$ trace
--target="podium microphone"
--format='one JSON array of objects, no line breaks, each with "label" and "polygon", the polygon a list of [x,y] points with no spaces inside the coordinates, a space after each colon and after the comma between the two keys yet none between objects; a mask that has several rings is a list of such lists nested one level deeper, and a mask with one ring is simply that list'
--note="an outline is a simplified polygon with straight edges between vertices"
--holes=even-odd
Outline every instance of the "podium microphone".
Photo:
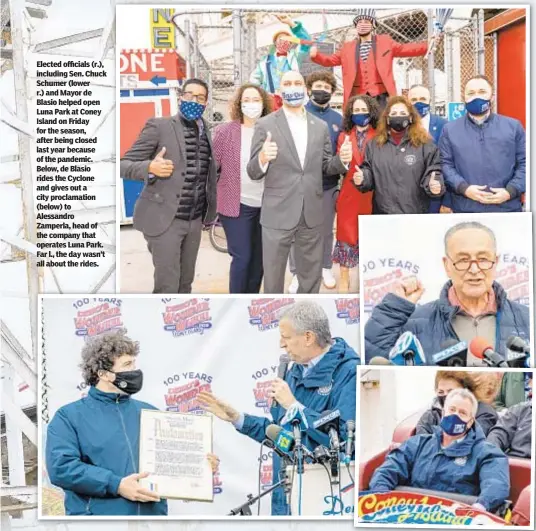
[{"label": "podium microphone", "polygon": [[[284,380],[286,376],[290,359],[289,355],[285,353],[280,356],[279,360],[279,364],[277,372],[277,378]],[[271,407],[275,407],[277,405],[277,401],[274,397],[272,399]]]},{"label": "podium microphone", "polygon": [[355,435],[355,422],[349,419],[346,423],[347,437],[345,451],[345,455],[343,461],[344,465],[349,465],[351,461],[351,458],[353,451]]},{"label": "podium microphone", "polygon": [[529,346],[521,337],[511,336],[506,340],[507,354],[507,363],[509,367],[522,368],[526,368],[529,366],[530,348]]},{"label": "podium microphone", "polygon": [[389,360],[395,365],[409,366],[422,365],[426,365],[426,360],[422,346],[419,340],[412,332],[406,331],[398,338],[395,344],[389,353]]},{"label": "podium microphone", "polygon": [[329,436],[330,443],[331,469],[331,473],[334,478],[338,476],[338,469],[340,445],[339,435],[340,413],[339,409],[334,411],[326,411],[323,416],[318,419],[313,423],[313,427],[326,434]]},{"label": "podium microphone", "polygon": [[468,346],[465,341],[459,341],[452,338],[444,341],[441,345],[441,351],[432,356],[433,365],[453,367],[463,367],[467,366],[467,354]]}]

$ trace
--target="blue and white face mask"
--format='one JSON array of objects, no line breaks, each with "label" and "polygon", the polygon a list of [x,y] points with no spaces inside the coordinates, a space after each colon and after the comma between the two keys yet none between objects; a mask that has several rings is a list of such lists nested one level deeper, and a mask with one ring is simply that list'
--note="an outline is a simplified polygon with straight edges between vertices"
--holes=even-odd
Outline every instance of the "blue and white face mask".
[{"label": "blue and white face mask", "polygon": [[180,105],[180,111],[183,116],[188,120],[194,121],[200,118],[203,114],[205,110],[206,106],[194,101],[189,101],[181,100]]},{"label": "blue and white face mask", "polygon": [[422,118],[429,114],[430,110],[430,104],[425,103],[419,101],[414,104],[414,107],[418,113]]},{"label": "blue and white face mask", "polygon": [[491,106],[491,101],[488,99],[479,98],[475,98],[465,104],[466,109],[469,114],[474,115],[481,115],[486,113],[490,110]]},{"label": "blue and white face mask", "polygon": [[441,421],[440,425],[443,431],[447,434],[451,436],[459,436],[465,434],[467,430],[467,422],[463,421],[457,414],[452,414],[443,417]]},{"label": "blue and white face mask", "polygon": [[295,107],[302,105],[305,98],[305,87],[292,87],[288,88],[282,89],[281,94],[282,99],[290,106]]}]

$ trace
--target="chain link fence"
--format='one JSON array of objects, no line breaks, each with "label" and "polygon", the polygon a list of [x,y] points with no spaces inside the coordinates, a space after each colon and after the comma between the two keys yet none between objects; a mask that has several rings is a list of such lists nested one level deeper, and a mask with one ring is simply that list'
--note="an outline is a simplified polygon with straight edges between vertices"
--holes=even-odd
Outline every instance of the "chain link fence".
[{"label": "chain link fence", "polygon": [[[222,10],[199,10],[179,14],[174,17],[174,23],[186,42],[184,53],[188,66],[188,75],[202,78],[209,84],[210,94],[207,116],[212,126],[229,119],[229,104],[238,86],[248,81],[257,64],[273,49],[272,44],[257,45],[259,39],[266,43],[266,31],[274,21],[273,11],[244,9]],[[415,84],[423,84],[429,87],[433,96],[432,107],[435,112],[446,115],[447,102],[463,102],[463,88],[468,79],[479,73],[486,73],[493,82],[494,60],[493,39],[483,37],[483,16],[481,12],[471,18],[451,20],[449,25],[456,29],[448,29],[442,38],[438,39],[432,53],[421,57],[403,57],[394,59],[393,70],[398,92],[404,94]],[[302,23],[323,53],[333,53],[347,41],[355,39],[356,31],[353,22],[355,10],[305,9],[281,12]],[[387,34],[398,43],[430,42],[434,30],[435,10],[411,9],[378,9],[376,34]],[[339,86],[332,100],[332,107],[342,110],[342,76],[340,66],[333,69]],[[315,64],[306,53],[299,69],[304,76],[324,67]],[[218,35],[224,55],[214,53],[214,35]],[[202,22],[212,13],[211,23]],[[287,28],[282,24],[273,30]],[[210,54],[205,51],[210,47]]]}]

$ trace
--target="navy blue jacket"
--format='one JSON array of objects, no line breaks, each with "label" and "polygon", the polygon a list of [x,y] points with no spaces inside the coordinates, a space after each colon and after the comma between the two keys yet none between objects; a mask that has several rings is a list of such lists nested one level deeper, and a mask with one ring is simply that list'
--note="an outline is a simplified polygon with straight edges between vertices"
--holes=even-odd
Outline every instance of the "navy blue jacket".
[{"label": "navy blue jacket", "polygon": [[[452,193],[452,208],[455,213],[496,212],[505,212],[522,211],[521,196],[526,190],[526,149],[525,132],[521,123],[516,119],[492,113],[482,126],[477,125],[468,115],[448,123],[444,126],[439,145],[441,156],[443,175],[448,188]],[[484,185],[495,188],[506,188],[511,195],[511,199],[503,204],[487,205],[474,201],[463,195],[469,185]]]},{"label": "navy blue jacket", "polygon": [[[337,150],[337,143],[339,135],[341,131],[342,122],[342,118],[341,114],[330,107],[329,105],[325,108],[320,107],[312,102],[310,101],[305,105],[305,109],[309,112],[325,122],[328,126],[332,147],[333,154],[336,154]],[[339,173],[334,175],[323,175],[323,190],[329,190],[337,186],[340,177]]]},{"label": "navy blue jacket", "polygon": [[[285,378],[295,398],[305,407],[304,412],[309,428],[302,436],[302,442],[310,451],[322,444],[329,448],[329,437],[311,426],[326,410],[340,410],[340,441],[347,439],[345,425],[348,420],[356,421],[356,388],[357,366],[360,362],[358,355],[342,338],[335,338],[332,347],[304,378],[302,374],[303,366],[294,364]],[[270,409],[272,419],[246,414],[243,425],[240,432],[259,442],[264,441],[267,427],[271,424],[279,424],[287,410],[278,405]],[[272,515],[287,515],[289,510],[282,487],[272,492]],[[273,461],[273,473],[274,483],[279,480],[279,472],[282,466],[282,461],[274,452]]]},{"label": "navy blue jacket", "polygon": [[[390,351],[402,333],[409,331],[416,335],[422,345],[428,365],[433,365],[432,356],[440,351],[442,343],[447,339],[458,339],[451,322],[461,308],[451,306],[448,300],[448,291],[452,284],[451,280],[444,285],[439,299],[423,305],[417,305],[389,292],[374,309],[365,326],[365,357],[368,363],[372,357],[379,356],[387,358]],[[512,335],[521,337],[528,341],[530,337],[530,313],[528,307],[508,299],[505,290],[495,281],[493,285],[497,302],[497,318],[495,350],[504,356],[506,352],[506,340]]]},{"label": "navy blue jacket", "polygon": [[[428,131],[432,138],[435,145],[438,145],[441,134],[444,126],[447,122],[447,120],[440,116],[435,114],[430,114],[429,130]],[[450,204],[450,199],[446,199],[449,193],[448,190],[443,197],[439,199],[431,199],[429,213],[439,213],[440,206],[446,202]]]},{"label": "navy blue jacket", "polygon": [[167,501],[142,503],[132,502],[118,495],[119,484],[122,478],[139,472],[139,440],[141,409],[157,409],[149,404],[133,399],[127,395],[103,392],[91,386],[87,397],[61,407],[54,416],[48,427],[46,445],[46,466],[51,483],[65,490],[65,507],[67,515],[126,516],[158,516],[167,515]]},{"label": "navy blue jacket", "polygon": [[508,498],[510,487],[509,466],[507,457],[500,449],[485,440],[485,436],[480,426],[476,425],[469,430],[464,439],[445,448],[441,447],[442,433],[441,427],[435,427],[432,434],[417,435],[410,438],[389,454],[383,464],[374,472],[369,489],[376,492],[388,492],[399,486],[403,486],[468,495],[478,497],[477,501],[489,511],[495,510]]}]

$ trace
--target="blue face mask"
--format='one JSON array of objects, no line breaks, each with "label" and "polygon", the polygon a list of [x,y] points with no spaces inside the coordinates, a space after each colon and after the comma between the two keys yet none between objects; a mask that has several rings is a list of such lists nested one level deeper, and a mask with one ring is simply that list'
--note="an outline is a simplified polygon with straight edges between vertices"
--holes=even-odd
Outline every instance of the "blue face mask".
[{"label": "blue face mask", "polygon": [[370,122],[370,114],[368,113],[366,113],[361,114],[352,114],[352,121],[354,125],[358,126],[363,127],[369,124]]},{"label": "blue face mask", "polygon": [[281,97],[289,106],[296,107],[300,106],[303,102],[305,98],[305,91],[303,87],[294,87],[292,88],[286,88],[281,91]]},{"label": "blue face mask", "polygon": [[414,107],[420,116],[424,118],[429,113],[430,109],[430,105],[423,102],[415,102]]},{"label": "blue face mask", "polygon": [[463,421],[457,414],[452,414],[443,417],[440,424],[441,427],[445,433],[451,436],[456,436],[463,435],[467,430],[467,422]]},{"label": "blue face mask", "polygon": [[199,119],[203,114],[205,109],[205,105],[199,104],[198,102],[181,100],[180,105],[180,112],[186,119],[191,121]]},{"label": "blue face mask", "polygon": [[484,114],[490,110],[490,100],[488,99],[476,98],[466,103],[465,106],[468,113],[474,115],[480,115]]}]

